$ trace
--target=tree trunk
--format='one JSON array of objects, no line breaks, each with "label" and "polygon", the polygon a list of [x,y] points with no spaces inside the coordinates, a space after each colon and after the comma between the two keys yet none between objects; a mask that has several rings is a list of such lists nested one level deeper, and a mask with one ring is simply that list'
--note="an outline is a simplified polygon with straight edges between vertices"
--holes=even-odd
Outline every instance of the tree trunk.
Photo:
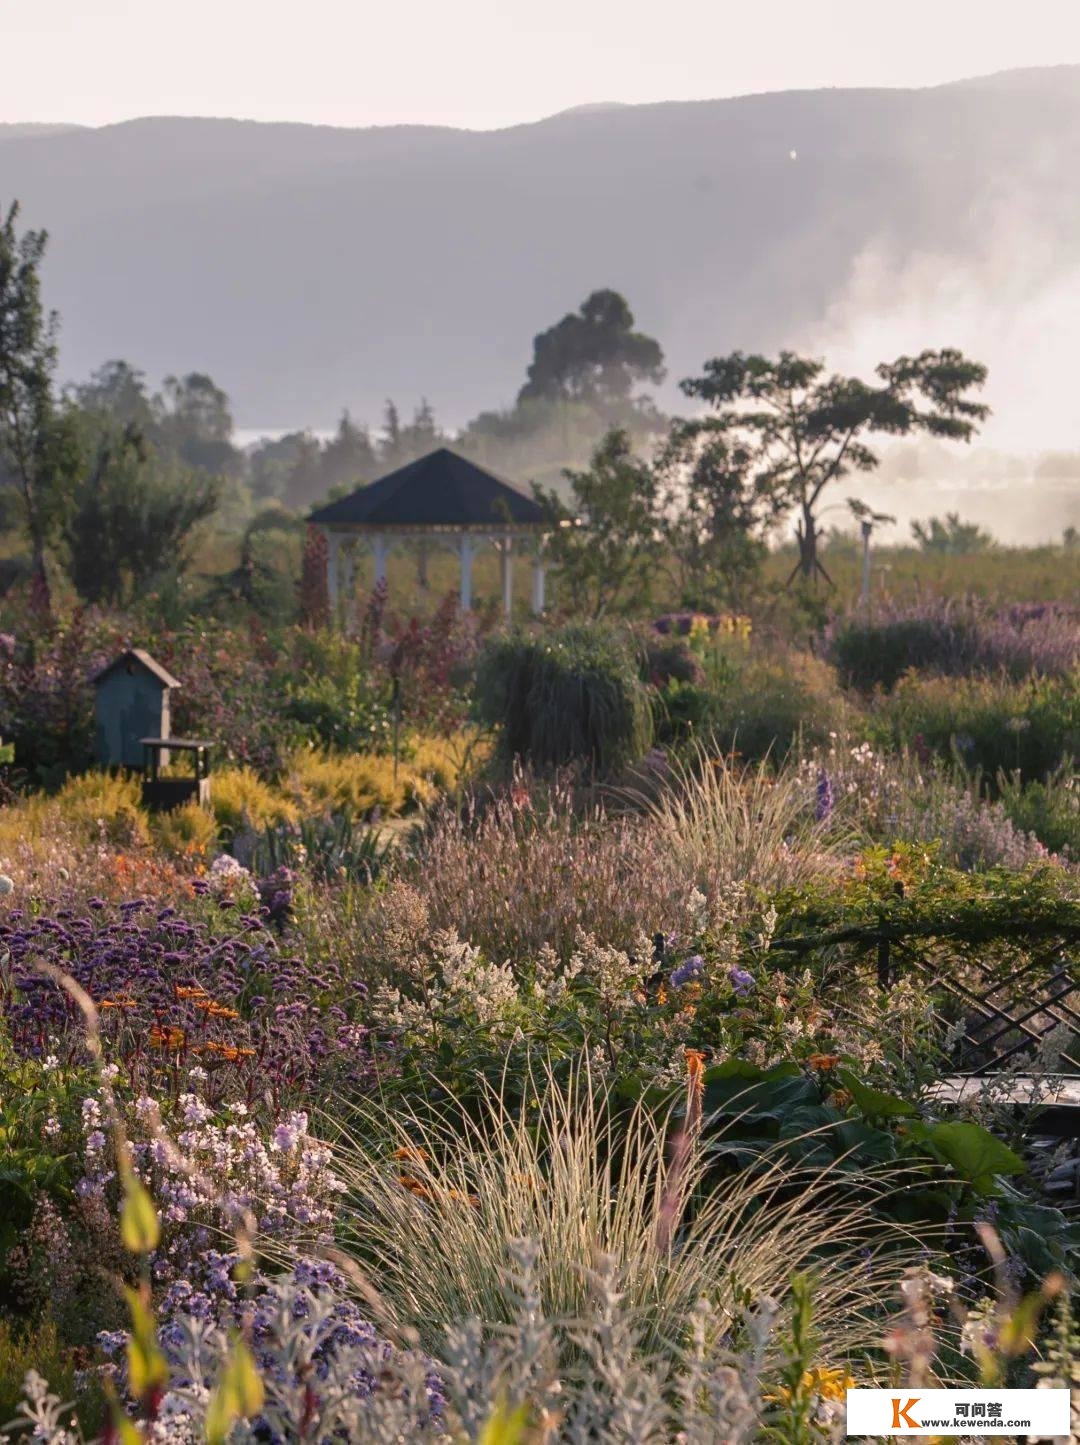
[{"label": "tree trunk", "polygon": [[819,566],[817,551],[818,534],[815,520],[809,507],[804,505],[802,518],[796,529],[799,552],[799,571],[805,579],[816,582]]}]

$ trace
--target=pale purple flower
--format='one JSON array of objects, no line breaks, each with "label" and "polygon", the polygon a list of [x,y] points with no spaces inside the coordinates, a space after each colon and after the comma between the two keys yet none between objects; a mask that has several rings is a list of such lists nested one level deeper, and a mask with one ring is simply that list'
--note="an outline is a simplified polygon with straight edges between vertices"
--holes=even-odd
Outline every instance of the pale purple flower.
[{"label": "pale purple flower", "polygon": [[669,978],[673,987],[680,988],[699,977],[703,971],[705,962],[702,956],[694,955],[687,959],[674,970]]},{"label": "pale purple flower", "polygon": [[818,775],[816,786],[815,815],[818,822],[823,821],[829,817],[834,808],[834,794],[832,782],[828,773],[823,768]]},{"label": "pale purple flower", "polygon": [[743,998],[755,987],[755,981],[753,975],[747,971],[734,965],[729,971],[729,979],[737,996]]}]

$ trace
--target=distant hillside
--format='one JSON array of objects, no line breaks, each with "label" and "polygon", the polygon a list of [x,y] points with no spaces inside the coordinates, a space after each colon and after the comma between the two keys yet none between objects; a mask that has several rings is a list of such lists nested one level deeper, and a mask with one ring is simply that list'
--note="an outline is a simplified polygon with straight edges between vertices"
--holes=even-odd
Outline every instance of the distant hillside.
[{"label": "distant hillside", "polygon": [[[493,133],[413,126],[354,130],[224,120],[149,118],[109,127],[7,136],[0,148],[0,202],[19,197],[25,223],[50,229],[47,300],[61,311],[64,372],[80,377],[109,356],[125,356],[157,381],[164,372],[204,367],[229,391],[243,426],[328,425],[344,405],[373,420],[389,394],[408,404],[424,393],[451,423],[512,396],[524,373],[532,335],[603,284],[625,291],[642,327],[663,340],[674,380],[728,347],[839,344],[913,287],[922,288],[910,330],[918,344],[965,343],[971,315],[990,316],[1000,339],[1041,295],[1080,276],[1080,67],[1010,73],[926,90],[832,90],[780,93],[706,102],[585,108]],[[883,331],[883,347],[909,343],[903,328]]]},{"label": "distant hillside", "polygon": [[0,123],[0,142],[7,140],[47,136],[68,132],[83,128],[74,125],[59,123]]}]

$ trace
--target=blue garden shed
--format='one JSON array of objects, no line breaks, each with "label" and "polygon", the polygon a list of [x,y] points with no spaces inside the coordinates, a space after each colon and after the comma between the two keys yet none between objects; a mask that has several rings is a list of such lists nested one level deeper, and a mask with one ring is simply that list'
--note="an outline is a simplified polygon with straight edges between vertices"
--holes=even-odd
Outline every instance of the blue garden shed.
[{"label": "blue garden shed", "polygon": [[101,765],[116,767],[141,768],[144,761],[143,740],[149,737],[164,739],[171,737],[170,693],[180,682],[142,649],[128,649],[95,676],[96,758]]}]

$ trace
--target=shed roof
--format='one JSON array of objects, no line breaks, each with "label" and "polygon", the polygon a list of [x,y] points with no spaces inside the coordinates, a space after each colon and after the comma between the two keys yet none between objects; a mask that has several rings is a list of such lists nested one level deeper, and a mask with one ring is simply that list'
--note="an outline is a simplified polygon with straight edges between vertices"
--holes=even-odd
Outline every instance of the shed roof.
[{"label": "shed roof", "polygon": [[499,525],[538,526],[545,520],[541,507],[519,487],[477,465],[447,448],[440,448],[311,513],[310,521],[326,525],[361,526],[366,528],[424,526],[478,527]]},{"label": "shed roof", "polygon": [[124,652],[97,673],[91,681],[97,686],[116,670],[127,666],[129,662],[134,661],[140,665],[167,688],[176,688],[181,686],[180,682],[150,656],[145,650],[136,648]]}]

